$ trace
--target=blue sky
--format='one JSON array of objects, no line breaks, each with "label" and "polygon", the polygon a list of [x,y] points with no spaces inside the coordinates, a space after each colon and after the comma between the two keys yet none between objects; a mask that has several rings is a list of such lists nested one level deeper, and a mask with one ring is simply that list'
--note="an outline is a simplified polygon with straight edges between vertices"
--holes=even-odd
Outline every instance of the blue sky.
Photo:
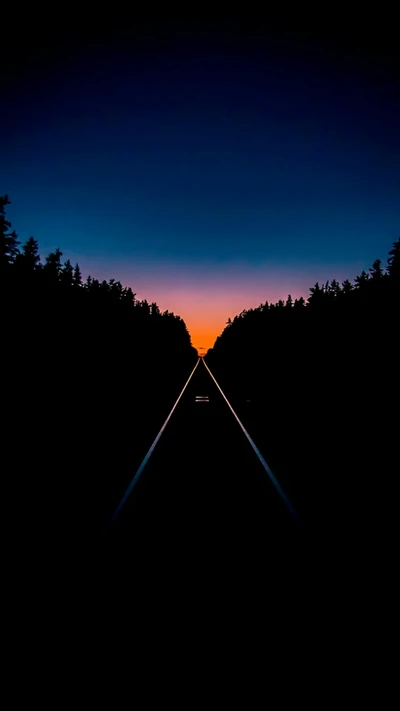
[{"label": "blue sky", "polygon": [[43,257],[57,246],[95,276],[120,278],[141,295],[183,315],[195,342],[202,336],[208,347],[238,306],[243,293],[243,308],[287,295],[291,283],[293,295],[303,293],[318,279],[354,277],[359,269],[369,266],[376,257],[385,259],[392,242],[400,235],[400,91],[395,69],[378,58],[324,47],[324,43],[280,36],[204,36],[181,33],[161,43],[145,36],[92,43],[79,42],[62,55],[25,63],[8,83],[7,112],[2,114],[0,191],[13,199],[9,214],[22,240],[33,234],[39,241]]}]

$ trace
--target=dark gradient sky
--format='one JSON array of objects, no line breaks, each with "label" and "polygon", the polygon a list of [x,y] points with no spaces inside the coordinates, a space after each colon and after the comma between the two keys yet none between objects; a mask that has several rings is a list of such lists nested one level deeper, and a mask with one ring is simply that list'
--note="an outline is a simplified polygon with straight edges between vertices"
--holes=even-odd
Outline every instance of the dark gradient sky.
[{"label": "dark gradient sky", "polygon": [[33,234],[40,242],[42,258],[58,245],[74,261],[78,260],[85,275],[119,279],[143,297],[183,316],[197,348],[209,348],[229,317],[260,302],[304,294],[316,280],[352,278],[377,257],[384,259],[400,228],[400,85],[393,54],[371,50],[373,43],[359,43],[350,35],[316,33],[312,36],[283,27],[270,31],[215,29],[198,31],[173,25],[153,33],[151,23],[144,28],[94,35],[72,32],[61,41],[38,38],[18,60],[11,60],[2,93],[0,193],[8,192],[13,202],[8,214],[23,241]]}]

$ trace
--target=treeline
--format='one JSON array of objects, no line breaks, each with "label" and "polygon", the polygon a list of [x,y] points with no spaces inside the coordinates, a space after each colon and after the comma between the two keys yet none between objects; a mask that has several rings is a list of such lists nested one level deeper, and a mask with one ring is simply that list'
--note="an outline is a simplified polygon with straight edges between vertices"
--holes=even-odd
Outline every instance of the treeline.
[{"label": "treeline", "polygon": [[[207,356],[213,358],[236,349],[242,351],[252,351],[255,345],[260,345],[264,334],[269,342],[269,328],[285,326],[285,330],[299,323],[314,322],[326,318],[338,318],[345,321],[348,316],[354,317],[356,313],[363,318],[368,314],[379,312],[380,316],[385,317],[398,309],[400,281],[400,240],[397,240],[390,251],[385,271],[380,260],[375,260],[368,273],[363,270],[361,274],[355,278],[354,283],[347,279],[340,284],[335,278],[321,285],[317,282],[311,289],[307,302],[302,296],[294,300],[289,293],[286,301],[280,300],[276,303],[264,303],[253,309],[244,310],[232,320],[229,317],[225,330],[217,339]],[[267,349],[271,349],[271,344],[266,342]]]},{"label": "treeline", "polygon": [[156,302],[148,304],[147,300],[138,300],[130,287],[124,287],[121,282],[114,279],[100,281],[90,275],[83,283],[79,264],[72,265],[69,259],[62,263],[62,253],[59,248],[47,256],[43,265],[40,259],[38,241],[31,236],[21,248],[15,229],[11,231],[11,223],[6,219],[5,212],[6,205],[10,204],[8,196],[0,197],[0,272],[2,283],[2,297],[5,303],[8,299],[8,308],[14,311],[22,306],[25,310],[33,302],[48,311],[52,311],[57,320],[55,305],[64,311],[70,309],[82,317],[82,308],[87,318],[100,317],[104,329],[108,319],[121,326],[124,321],[127,328],[135,330],[135,342],[136,352],[145,351],[147,355],[154,348],[173,352],[175,356],[194,356],[189,334],[182,319],[169,311],[161,312]]},{"label": "treeline", "polygon": [[[346,280],[341,284],[336,280],[312,286],[308,299],[288,299],[244,311],[228,322],[224,330],[206,356],[206,360],[230,398],[271,467],[285,485],[305,518],[337,539],[344,530],[349,541],[351,531],[367,536],[369,517],[382,525],[382,491],[388,497],[394,484],[393,471],[398,465],[398,425],[400,342],[400,239],[392,245],[385,268],[378,259],[367,272],[363,271],[353,282]],[[384,526],[394,519],[387,515]]]},{"label": "treeline", "polygon": [[3,390],[7,422],[5,439],[10,471],[19,472],[7,480],[14,485],[18,481],[21,501],[29,505],[29,513],[22,505],[20,525],[24,528],[35,518],[34,530],[54,515],[56,530],[66,532],[66,521],[77,531],[102,525],[139,464],[172,406],[197,358],[184,321],[173,313],[161,312],[157,304],[137,299],[133,290],[114,279],[100,281],[92,276],[83,281],[79,265],[63,260],[60,248],[48,255],[42,264],[37,240],[31,237],[22,246],[6,215],[8,196],[0,197],[0,293],[3,352]]}]

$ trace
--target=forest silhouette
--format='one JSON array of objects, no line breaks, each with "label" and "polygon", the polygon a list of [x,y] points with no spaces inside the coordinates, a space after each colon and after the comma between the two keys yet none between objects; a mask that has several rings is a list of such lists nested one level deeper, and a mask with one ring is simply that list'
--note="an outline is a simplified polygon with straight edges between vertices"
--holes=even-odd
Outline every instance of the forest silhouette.
[{"label": "forest silhouette", "polygon": [[[60,248],[41,261],[38,242],[32,236],[22,246],[6,215],[8,195],[0,198],[0,262],[3,350],[3,392],[6,405],[3,458],[7,466],[5,481],[13,505],[7,514],[9,527],[15,537],[28,532],[28,546],[65,545],[95,536],[113,510],[174,403],[198,357],[183,320],[171,312],[161,312],[157,304],[137,299],[132,289],[115,280],[100,281],[89,275],[84,283],[79,266],[63,260]],[[360,537],[371,542],[384,531],[390,536],[393,519],[388,513],[388,498],[398,460],[400,245],[400,239],[390,249],[386,268],[378,258],[367,272],[340,284],[335,280],[312,286],[307,301],[301,297],[246,310],[229,321],[205,360],[308,527],[329,541],[345,540],[348,546],[357,546]]]},{"label": "forest silhouette", "polygon": [[316,536],[336,547],[340,540],[344,547],[361,546],[355,558],[371,555],[370,543],[374,548],[385,539],[384,549],[386,553],[394,543],[393,528],[397,517],[391,510],[394,471],[398,469],[398,427],[400,343],[399,339],[400,309],[400,239],[390,249],[386,267],[378,259],[351,282],[348,278],[340,285],[336,279],[312,286],[307,302],[304,298],[282,300],[244,311],[228,321],[224,330],[206,356],[206,361],[281,482]]},{"label": "forest silhouette", "polygon": [[7,484],[11,487],[10,499],[19,502],[11,514],[11,529],[29,531],[33,541],[49,541],[48,536],[64,538],[66,543],[91,535],[101,527],[166,417],[197,358],[184,321],[173,313],[160,310],[157,304],[137,299],[132,290],[114,279],[100,281],[89,275],[84,283],[79,265],[72,265],[68,259],[63,263],[60,248],[50,253],[42,264],[37,240],[31,237],[22,246],[6,215],[8,196],[0,197],[0,269],[5,401],[7,405],[4,455],[7,459]]}]

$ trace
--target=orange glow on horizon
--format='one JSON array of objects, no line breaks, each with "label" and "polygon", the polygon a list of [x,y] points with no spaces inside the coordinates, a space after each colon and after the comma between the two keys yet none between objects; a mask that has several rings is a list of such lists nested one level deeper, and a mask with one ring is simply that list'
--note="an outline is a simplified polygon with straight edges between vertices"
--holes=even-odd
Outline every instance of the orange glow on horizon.
[{"label": "orange glow on horizon", "polygon": [[[192,344],[200,355],[205,355],[225,328],[228,318],[232,319],[246,309],[256,308],[267,300],[271,303],[275,303],[280,299],[286,300],[289,292],[294,300],[300,296],[307,298],[310,286],[317,281],[323,283],[330,274],[333,267],[315,265],[303,269],[269,264],[259,264],[255,267],[245,264],[233,264],[218,269],[214,266],[195,271],[194,267],[155,263],[146,268],[132,269],[123,264],[114,264],[112,269],[115,277],[125,285],[130,285],[139,300],[147,299],[149,303],[156,301],[161,311],[169,310],[183,319],[189,332]],[[79,259],[85,273],[90,273],[101,279],[110,277],[110,265],[95,264],[93,259],[90,264],[85,265],[85,260]],[[352,269],[349,265],[345,267],[341,265],[336,271],[336,278],[343,280]]]},{"label": "orange glow on horizon", "polygon": [[[158,300],[161,310],[168,309],[178,315],[184,320],[190,335],[192,344],[197,350],[200,355],[205,355],[209,349],[213,347],[217,338],[225,328],[228,318],[232,319],[244,309],[254,308],[265,302],[266,298],[271,301],[276,301],[282,297],[281,293],[274,297],[257,294],[247,294],[237,289],[236,285],[226,284],[207,292],[201,289],[196,289],[194,285],[183,290],[174,290],[159,296]],[[297,295],[292,291],[293,299]]]},{"label": "orange glow on horizon", "polygon": [[196,323],[191,329],[187,322],[187,324],[191,339],[192,344],[197,350],[200,355],[205,355],[209,349],[213,346],[216,339],[221,333],[224,326],[220,327],[221,320],[220,318],[218,325],[213,326],[207,323],[203,325]]}]

